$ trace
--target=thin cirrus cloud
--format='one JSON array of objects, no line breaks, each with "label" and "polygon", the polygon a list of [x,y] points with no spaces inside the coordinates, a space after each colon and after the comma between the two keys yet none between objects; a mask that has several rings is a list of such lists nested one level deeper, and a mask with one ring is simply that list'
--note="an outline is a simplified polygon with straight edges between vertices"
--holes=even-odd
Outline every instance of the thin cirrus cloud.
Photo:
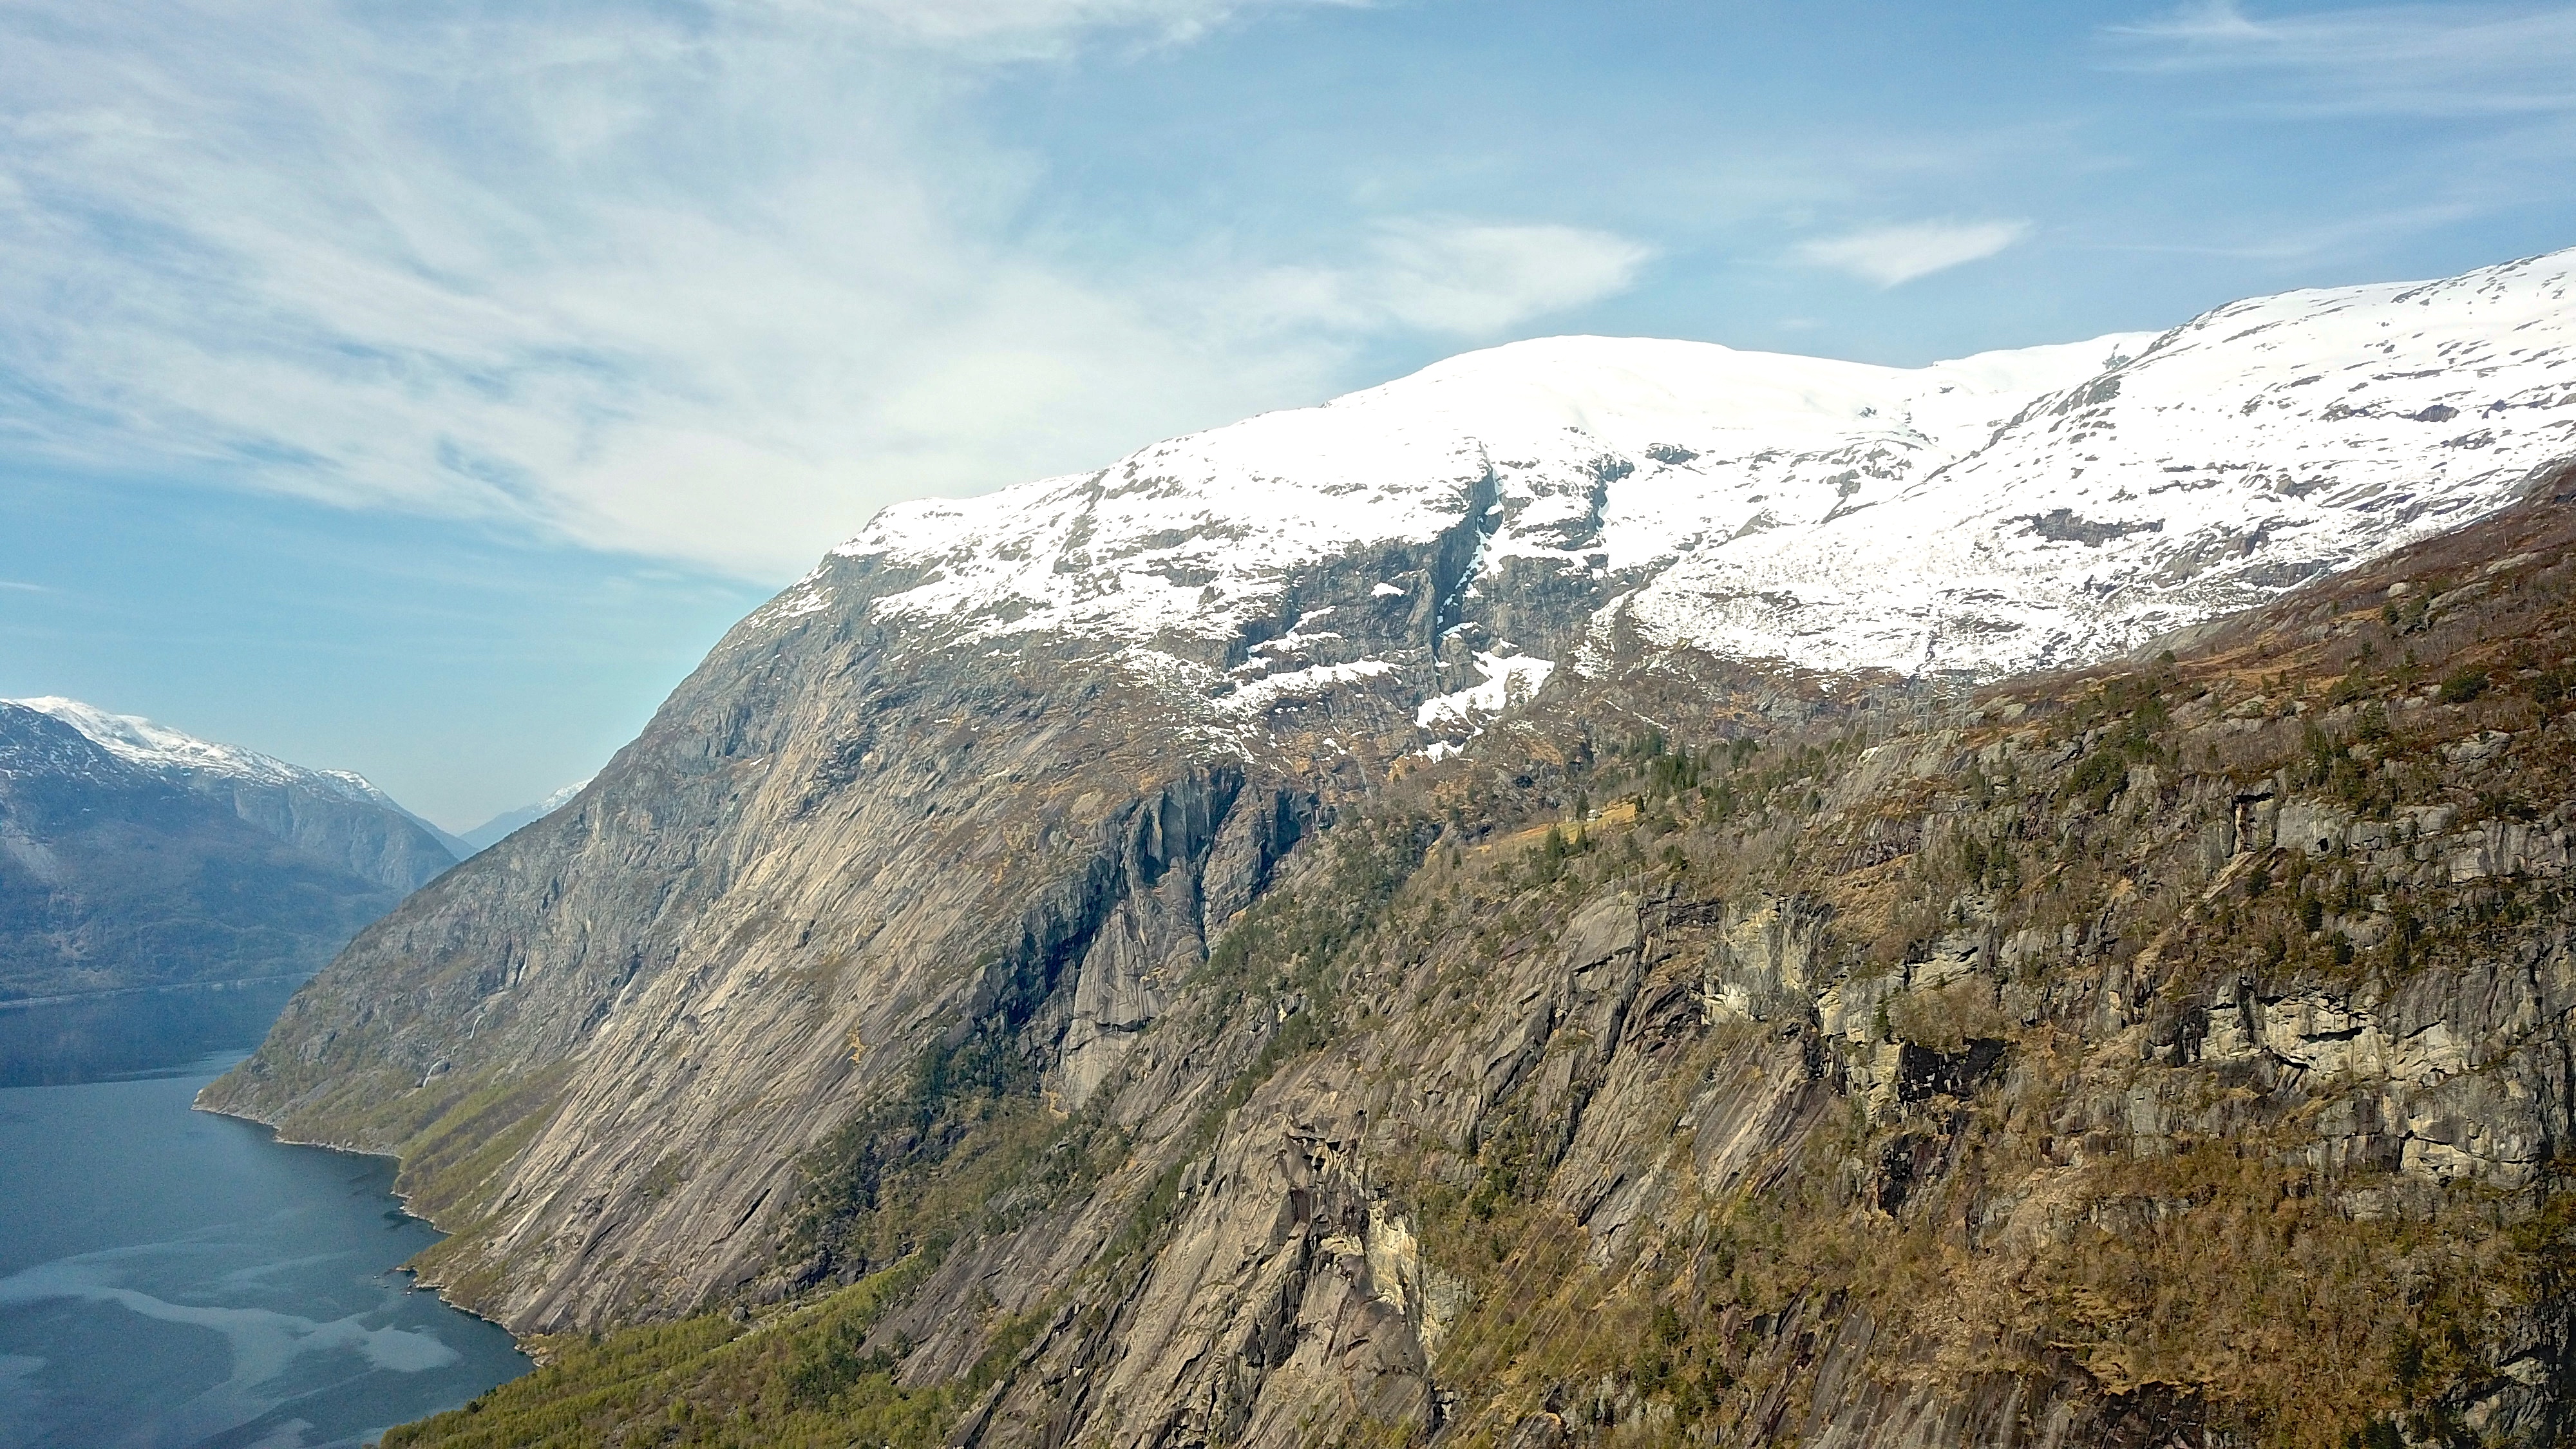
[{"label": "thin cirrus cloud", "polygon": [[2116,66],[2163,73],[2233,72],[2271,77],[2260,104],[2314,114],[2390,114],[2435,117],[2576,112],[2576,7],[2461,4],[2366,7],[2274,16],[2250,14],[2232,0],[2209,0],[2155,20],[2107,28]]},{"label": "thin cirrus cloud", "polygon": [[1086,36],[1123,33],[1152,43],[1183,44],[1253,11],[1320,6],[1354,8],[1367,0],[854,0],[838,4],[813,4],[806,0],[748,0],[753,7],[810,21],[869,26],[931,47],[974,54],[981,58],[1021,59],[1064,55]]},{"label": "thin cirrus cloud", "polygon": [[1519,322],[1630,289],[1654,254],[1651,248],[1613,233],[1562,225],[1503,225],[1444,219],[1406,219],[1378,225],[1359,255],[1343,265],[1282,267],[1258,276],[1244,293],[1248,314],[1283,321],[1321,318],[1355,331],[1405,329],[1469,341],[1489,339]]},{"label": "thin cirrus cloud", "polygon": [[1334,390],[1349,360],[1388,335],[1477,338],[1630,286],[1645,250],[1601,231],[1474,219],[1384,217],[1332,265],[1134,258],[1123,272],[1069,260],[1013,225],[1036,163],[981,137],[968,112],[994,74],[1094,40],[1178,44],[1253,7],[1202,0],[967,0],[961,4],[734,0],[687,23],[573,5],[471,19],[298,0],[131,9],[39,0],[0,14],[16,80],[0,97],[0,431],[19,453],[77,469],[195,478],[367,508],[481,519],[586,546],[680,559],[754,578],[794,571],[886,502],[1095,465],[1150,439]]},{"label": "thin cirrus cloud", "polygon": [[2030,234],[2030,223],[2019,219],[1977,221],[1935,220],[1870,228],[1834,237],[1810,240],[1800,245],[1794,254],[1805,263],[1850,273],[1885,288],[1998,254]]}]

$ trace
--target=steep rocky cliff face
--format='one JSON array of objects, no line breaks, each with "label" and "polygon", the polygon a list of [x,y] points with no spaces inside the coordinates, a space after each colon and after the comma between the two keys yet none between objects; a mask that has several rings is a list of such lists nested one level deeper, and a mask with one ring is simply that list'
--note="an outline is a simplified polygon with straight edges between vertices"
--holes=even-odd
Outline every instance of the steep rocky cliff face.
[{"label": "steep rocky cliff face", "polygon": [[1151,723],[1144,682],[1091,659],[887,658],[885,638],[855,613],[747,623],[677,693],[649,730],[571,805],[446,875],[361,939],[287,1010],[268,1048],[209,1092],[208,1103],[275,1119],[288,1134],[405,1153],[407,1190],[459,1229],[436,1268],[451,1290],[519,1327],[550,1328],[683,1310],[733,1290],[768,1267],[766,1226],[793,1196],[797,1156],[967,1028],[1044,1036],[1053,1054],[1047,1089],[1077,1105],[1131,1044],[1172,982],[1202,959],[1206,934],[1245,907],[1315,815],[1316,786],[1288,767],[1253,767]]},{"label": "steep rocky cliff face", "polygon": [[2560,488],[2473,529],[2306,590],[2149,664],[2025,680],[1933,708],[1773,678],[1755,714],[1739,667],[1659,668],[1542,703],[1459,759],[1412,768],[1324,830],[1167,994],[1155,1021],[1078,1105],[1053,1093],[1052,1033],[990,1001],[964,1007],[972,1026],[807,1158],[801,1206],[733,1313],[550,1347],[556,1366],[400,1443],[1552,1443],[1783,1440],[1827,1444],[2555,1442],[2569,1427],[2572,1223],[2559,1174],[2575,1108],[2576,494]]},{"label": "steep rocky cliff face", "polygon": [[[2566,1125],[2567,561],[2563,347],[2463,337],[2503,317],[2565,323],[2563,257],[2439,285],[2272,298],[2100,357],[2005,355],[1898,377],[1603,343],[1465,359],[1372,394],[1150,449],[1104,473],[893,514],[736,630],[580,798],[426,888],[332,965],[207,1102],[309,1138],[400,1153],[413,1202],[454,1233],[422,1266],[450,1294],[547,1340],[558,1366],[414,1437],[472,1442],[1176,1444],[1765,1438],[1876,1445],[2217,1437],[2326,1444],[2557,1432],[2565,1323],[2554,1169]],[[1944,672],[2102,658],[2147,632],[2268,598],[2158,662],[1966,687]],[[1900,518],[1930,538],[1879,623],[1855,619]],[[1825,594],[1761,572],[1801,550],[1835,557]],[[2458,440],[2448,390],[2491,392],[2475,445]]]}]

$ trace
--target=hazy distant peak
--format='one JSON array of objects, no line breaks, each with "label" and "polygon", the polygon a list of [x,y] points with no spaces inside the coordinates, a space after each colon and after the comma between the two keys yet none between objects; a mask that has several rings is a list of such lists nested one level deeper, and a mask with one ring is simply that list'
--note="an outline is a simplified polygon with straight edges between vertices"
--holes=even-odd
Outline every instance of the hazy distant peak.
[{"label": "hazy distant peak", "polygon": [[388,808],[401,809],[386,794],[358,772],[302,767],[244,747],[206,741],[144,717],[114,713],[83,702],[56,695],[8,701],[49,715],[69,725],[112,754],[144,767],[202,772],[268,783],[301,785]]},{"label": "hazy distant peak", "polygon": [[596,777],[585,777],[554,791],[536,803],[500,813],[457,837],[473,852],[480,852],[523,827],[547,816],[571,802]]},{"label": "hazy distant peak", "polygon": [[244,820],[379,883],[406,890],[418,887],[470,852],[460,840],[413,813],[357,772],[301,766],[245,747],[207,741],[144,717],[116,713],[67,697],[43,696],[9,701],[71,727],[112,758],[197,793],[226,798]]}]

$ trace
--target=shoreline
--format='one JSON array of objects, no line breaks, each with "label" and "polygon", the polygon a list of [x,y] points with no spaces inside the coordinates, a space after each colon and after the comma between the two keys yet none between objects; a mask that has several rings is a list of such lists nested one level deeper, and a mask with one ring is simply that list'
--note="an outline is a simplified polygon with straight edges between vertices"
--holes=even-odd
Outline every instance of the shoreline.
[{"label": "shoreline", "polygon": [[[196,1097],[192,1097],[189,1110],[252,1124],[269,1132],[271,1140],[280,1145],[317,1149],[343,1155],[374,1157],[394,1162],[398,1179],[404,1161],[398,1153],[373,1151],[334,1143],[286,1137],[276,1124],[248,1114],[202,1104]],[[515,1349],[530,1362],[532,1372],[545,1365],[532,1343],[532,1336],[523,1336],[507,1324],[453,1298],[442,1283],[424,1280],[408,1259],[395,1267],[412,1279],[412,1291],[429,1291],[448,1307],[500,1329],[508,1335]],[[454,1236],[428,1216],[412,1210],[412,1197],[389,1186],[387,1191],[405,1217],[424,1224],[439,1234],[442,1242]]]},{"label": "shoreline", "polygon": [[107,988],[42,996],[0,999],[0,1012],[71,1004],[147,994],[198,991],[215,992],[283,982],[301,983],[311,979],[313,973],[286,973],[275,975],[208,981],[164,983]]}]

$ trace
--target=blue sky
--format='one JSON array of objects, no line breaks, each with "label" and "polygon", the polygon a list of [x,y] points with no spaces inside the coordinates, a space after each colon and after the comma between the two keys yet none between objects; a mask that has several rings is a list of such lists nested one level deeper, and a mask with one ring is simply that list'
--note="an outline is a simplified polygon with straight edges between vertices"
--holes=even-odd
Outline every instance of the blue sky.
[{"label": "blue sky", "polygon": [[594,769],[726,626],[887,502],[1094,466],[1155,438],[1366,385],[1475,345],[1570,331],[1674,336],[1895,363],[2170,324],[2239,295],[2436,274],[2576,244],[2576,11],[2565,5],[1535,4],[1416,0],[732,0],[652,5],[13,0],[0,8],[0,116],[0,695],[64,693],[310,763],[360,769],[442,824],[462,827]]}]

